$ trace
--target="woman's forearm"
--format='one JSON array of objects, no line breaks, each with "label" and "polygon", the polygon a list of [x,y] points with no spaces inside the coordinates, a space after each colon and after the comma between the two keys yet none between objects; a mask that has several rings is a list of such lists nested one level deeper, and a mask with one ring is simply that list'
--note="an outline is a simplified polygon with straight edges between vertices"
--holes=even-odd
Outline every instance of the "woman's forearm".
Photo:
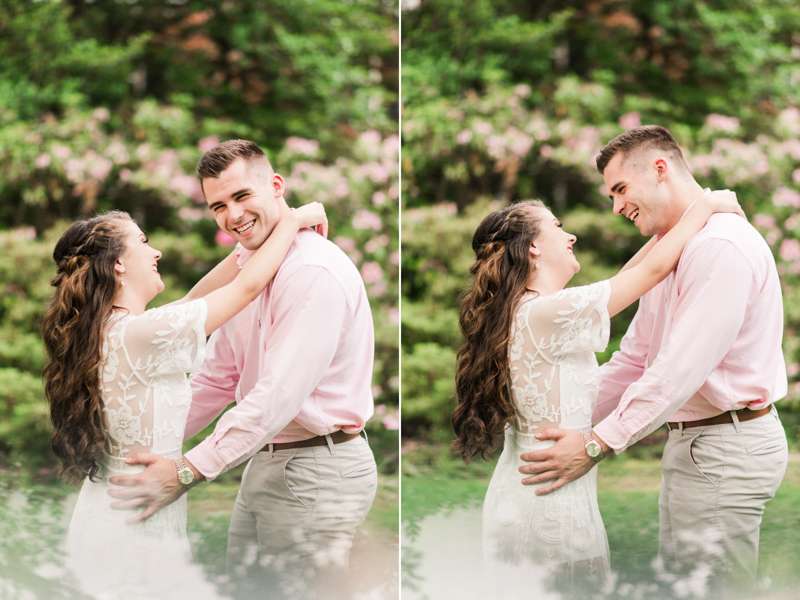
[{"label": "woman's forearm", "polygon": [[239,272],[237,261],[237,257],[238,245],[237,248],[205,275],[190,291],[184,298],[183,301],[187,301],[203,297],[216,290],[232,282]]},{"label": "woman's forearm", "polygon": [[652,236],[620,270],[620,273],[625,271],[641,263],[641,261],[645,258],[655,245],[657,241],[656,236]]}]

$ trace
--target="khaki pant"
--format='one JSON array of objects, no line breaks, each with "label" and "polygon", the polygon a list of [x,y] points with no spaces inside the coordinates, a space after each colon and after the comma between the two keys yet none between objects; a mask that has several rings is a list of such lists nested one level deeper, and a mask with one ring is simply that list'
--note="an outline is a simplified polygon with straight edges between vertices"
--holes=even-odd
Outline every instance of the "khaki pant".
[{"label": "khaki pant", "polygon": [[702,580],[716,588],[715,577],[725,586],[749,585],[755,581],[758,561],[759,529],[766,503],[773,498],[786,470],[788,452],[785,433],[774,407],[768,415],[741,423],[734,414],[735,423],[671,430],[662,459],[662,478],[659,502],[660,516],[659,565],[678,586]]},{"label": "khaki pant", "polygon": [[[371,507],[377,488],[377,471],[374,457],[365,438],[359,437],[341,444],[306,448],[259,452],[253,457],[245,470],[233,511],[228,535],[227,568],[232,580],[245,577],[259,582],[260,598],[296,597],[306,591],[318,577],[341,576],[346,566],[356,527],[364,521]],[[272,591],[266,594],[265,585]]]}]

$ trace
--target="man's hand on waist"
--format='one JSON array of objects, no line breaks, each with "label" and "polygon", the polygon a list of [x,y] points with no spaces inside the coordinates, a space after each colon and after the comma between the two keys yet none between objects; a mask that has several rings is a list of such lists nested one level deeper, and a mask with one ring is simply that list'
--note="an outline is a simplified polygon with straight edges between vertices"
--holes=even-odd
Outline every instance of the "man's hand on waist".
[{"label": "man's hand on waist", "polygon": [[[575,480],[588,473],[595,464],[594,460],[588,456],[583,437],[580,433],[564,429],[547,429],[535,435],[538,440],[556,440],[555,445],[545,449],[528,452],[521,455],[521,459],[530,463],[519,468],[520,472],[531,476],[522,480],[523,485],[539,484],[552,481],[550,485],[537,489],[535,493],[540,496],[553,492],[567,483]],[[600,445],[604,454],[610,452],[610,448],[594,434],[594,438]]]},{"label": "man's hand on waist", "polygon": [[[153,453],[138,453],[125,460],[128,465],[141,464],[146,465],[146,469],[140,473],[112,477],[108,480],[114,485],[121,486],[121,489],[108,489],[108,495],[119,501],[110,503],[111,508],[117,510],[128,510],[142,507],[145,509],[139,514],[126,520],[126,524],[134,524],[145,520],[161,509],[177,500],[186,490],[185,486],[179,482],[175,462],[171,459]],[[187,461],[187,465],[202,481],[202,476]]]}]

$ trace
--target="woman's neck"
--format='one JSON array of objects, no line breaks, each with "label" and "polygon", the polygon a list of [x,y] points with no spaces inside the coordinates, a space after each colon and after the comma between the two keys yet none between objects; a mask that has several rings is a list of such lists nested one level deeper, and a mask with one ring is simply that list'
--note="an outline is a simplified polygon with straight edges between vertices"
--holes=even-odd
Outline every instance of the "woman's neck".
[{"label": "woman's neck", "polygon": [[148,301],[138,297],[124,288],[118,290],[115,296],[113,304],[115,308],[124,310],[129,314],[134,316],[144,314],[146,307]]},{"label": "woman's neck", "polygon": [[548,296],[564,289],[569,280],[564,281],[563,277],[556,276],[545,269],[539,268],[530,275],[526,286],[529,291],[534,291],[543,296]]}]

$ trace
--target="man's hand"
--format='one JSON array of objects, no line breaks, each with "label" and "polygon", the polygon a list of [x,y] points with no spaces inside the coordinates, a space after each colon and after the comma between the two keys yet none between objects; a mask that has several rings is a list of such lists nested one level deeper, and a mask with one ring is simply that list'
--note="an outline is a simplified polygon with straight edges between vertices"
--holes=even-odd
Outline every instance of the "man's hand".
[{"label": "man's hand", "polygon": [[177,470],[174,461],[157,454],[143,453],[138,453],[125,460],[127,464],[142,464],[147,465],[144,472],[128,475],[111,477],[109,481],[114,485],[123,486],[124,489],[110,489],[107,494],[120,501],[109,504],[112,509],[123,510],[144,507],[143,511],[139,514],[126,520],[126,524],[133,524],[146,520],[162,508],[177,500],[187,489],[178,481]]},{"label": "man's hand", "polygon": [[529,485],[555,480],[551,485],[538,489],[534,492],[540,496],[553,492],[565,484],[581,477],[590,471],[595,464],[594,460],[587,456],[583,436],[579,433],[564,429],[547,429],[535,435],[538,440],[552,439],[557,441],[555,445],[546,449],[529,452],[521,455],[521,459],[532,464],[520,466],[519,471],[524,474],[534,475],[522,480],[522,484]]}]

